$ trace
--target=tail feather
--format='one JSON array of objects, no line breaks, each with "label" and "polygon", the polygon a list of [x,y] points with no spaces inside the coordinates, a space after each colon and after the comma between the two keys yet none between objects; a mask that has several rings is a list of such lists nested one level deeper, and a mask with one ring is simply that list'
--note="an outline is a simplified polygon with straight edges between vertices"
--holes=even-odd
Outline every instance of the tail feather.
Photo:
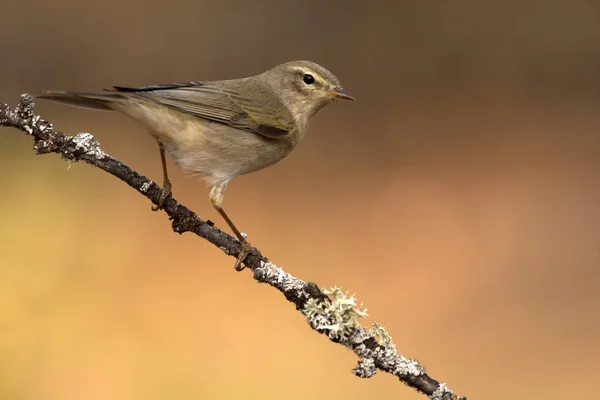
[{"label": "tail feather", "polygon": [[96,93],[50,90],[34,97],[44,99],[73,106],[99,110],[108,111],[112,111],[111,103],[112,104],[123,101],[125,97],[119,94],[113,93]]}]

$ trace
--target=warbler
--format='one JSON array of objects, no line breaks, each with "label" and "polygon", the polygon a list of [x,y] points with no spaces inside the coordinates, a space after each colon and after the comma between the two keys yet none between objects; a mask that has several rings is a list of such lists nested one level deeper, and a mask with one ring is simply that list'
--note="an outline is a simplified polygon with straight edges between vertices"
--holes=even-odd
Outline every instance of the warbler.
[{"label": "warbler", "polygon": [[209,199],[241,243],[242,249],[234,268],[240,272],[244,267],[242,263],[252,248],[223,209],[223,201],[226,187],[233,178],[271,166],[289,154],[305,135],[309,121],[320,109],[338,99],[354,100],[353,96],[343,90],[338,79],[324,67],[309,61],[294,61],[279,65],[258,75],[245,78],[216,81],[176,83],[135,88],[116,86],[101,93],[62,91],[47,91],[37,97],[76,106],[107,111],[117,111],[144,124],[158,143],[163,173],[163,184],[158,205],[153,207],[154,211],[160,209],[171,192],[172,186],[168,176],[165,158],[165,152],[183,169],[202,175],[211,187]]}]

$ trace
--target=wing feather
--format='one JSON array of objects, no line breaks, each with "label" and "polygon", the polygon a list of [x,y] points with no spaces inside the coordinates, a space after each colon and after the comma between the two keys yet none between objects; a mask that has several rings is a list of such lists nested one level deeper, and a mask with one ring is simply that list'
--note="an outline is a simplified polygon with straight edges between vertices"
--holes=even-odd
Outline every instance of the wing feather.
[{"label": "wing feather", "polygon": [[293,128],[292,124],[283,122],[284,118],[278,118],[273,108],[268,102],[248,98],[235,91],[216,87],[208,83],[190,82],[165,85],[160,85],[138,88],[114,87],[114,91],[127,93],[131,96],[153,101],[157,103],[194,116],[230,126],[271,138],[280,138],[286,136]]}]

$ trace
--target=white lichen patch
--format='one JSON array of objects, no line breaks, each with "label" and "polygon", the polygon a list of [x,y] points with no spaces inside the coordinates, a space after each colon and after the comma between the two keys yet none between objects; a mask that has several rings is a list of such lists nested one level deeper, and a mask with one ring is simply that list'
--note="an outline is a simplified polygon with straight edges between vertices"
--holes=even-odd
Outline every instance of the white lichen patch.
[{"label": "white lichen patch", "polygon": [[90,133],[78,133],[72,140],[76,146],[76,150],[81,150],[87,155],[95,157],[96,159],[100,159],[104,158],[105,154],[100,148],[98,143]]},{"label": "white lichen patch", "polygon": [[[277,276],[277,281],[278,285],[283,285],[283,284],[290,275],[285,272],[282,268],[276,268],[279,270]],[[261,264],[262,266],[262,263]]]},{"label": "white lichen patch", "polygon": [[303,312],[313,328],[319,331],[326,331],[330,339],[334,339],[347,340],[351,333],[360,326],[358,319],[364,318],[368,315],[366,309],[362,304],[357,307],[357,302],[355,297],[347,292],[343,292],[340,288],[334,287],[329,290],[323,290],[324,293],[331,296],[331,300],[320,301],[316,299],[309,299],[304,306]]},{"label": "white lichen patch", "polygon": [[376,369],[375,360],[372,358],[366,358],[368,359],[363,359],[359,361],[357,367],[353,369],[353,373],[357,376],[361,378],[369,378],[376,374]]},{"label": "white lichen patch", "polygon": [[54,126],[50,123],[43,123],[39,125],[38,128],[41,132],[43,132],[47,129],[52,129],[53,127]]},{"label": "white lichen patch", "polygon": [[378,367],[391,373],[401,378],[408,376],[422,376],[425,372],[425,368],[416,360],[412,359],[408,359],[403,356],[398,354],[396,347],[391,341],[386,345],[381,345],[376,348],[371,350],[368,352],[364,351],[360,354],[363,358],[372,357],[377,360]]},{"label": "white lichen patch", "polygon": [[412,359],[408,359],[398,354],[398,361],[395,369],[393,373],[397,376],[405,376],[409,375],[414,376],[422,376],[425,372],[425,368],[416,360]]},{"label": "white lichen patch", "polygon": [[270,262],[260,261],[260,267],[254,271],[255,277],[261,282],[267,283],[282,290],[284,293],[292,291],[296,292],[296,297],[302,297],[306,296],[304,290],[306,283],[286,272],[281,268]]},{"label": "white lichen patch", "polygon": [[146,193],[149,189],[151,185],[151,183],[149,182],[144,182],[140,188],[140,191]]},{"label": "white lichen patch", "polygon": [[441,400],[447,395],[451,395],[453,399],[454,398],[455,398],[453,391],[448,388],[445,383],[440,383],[438,387],[434,393],[429,397],[432,400]]}]

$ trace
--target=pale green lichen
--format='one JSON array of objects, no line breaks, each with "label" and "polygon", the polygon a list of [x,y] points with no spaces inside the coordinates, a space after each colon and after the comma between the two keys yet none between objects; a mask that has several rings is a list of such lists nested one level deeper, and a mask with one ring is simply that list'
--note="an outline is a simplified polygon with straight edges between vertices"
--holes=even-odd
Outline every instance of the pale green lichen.
[{"label": "pale green lichen", "polygon": [[369,330],[369,334],[377,341],[377,343],[383,346],[389,346],[392,342],[392,338],[386,330],[382,325],[377,323],[378,322],[373,322],[373,328]]},{"label": "pale green lichen", "polygon": [[315,299],[309,299],[304,306],[303,312],[313,328],[319,331],[326,331],[330,339],[346,340],[353,331],[360,326],[357,318],[364,318],[368,315],[366,309],[362,304],[357,307],[357,302],[355,297],[347,292],[343,292],[340,288],[334,287],[328,290],[326,289],[322,291],[331,298],[323,301],[319,301]]}]

